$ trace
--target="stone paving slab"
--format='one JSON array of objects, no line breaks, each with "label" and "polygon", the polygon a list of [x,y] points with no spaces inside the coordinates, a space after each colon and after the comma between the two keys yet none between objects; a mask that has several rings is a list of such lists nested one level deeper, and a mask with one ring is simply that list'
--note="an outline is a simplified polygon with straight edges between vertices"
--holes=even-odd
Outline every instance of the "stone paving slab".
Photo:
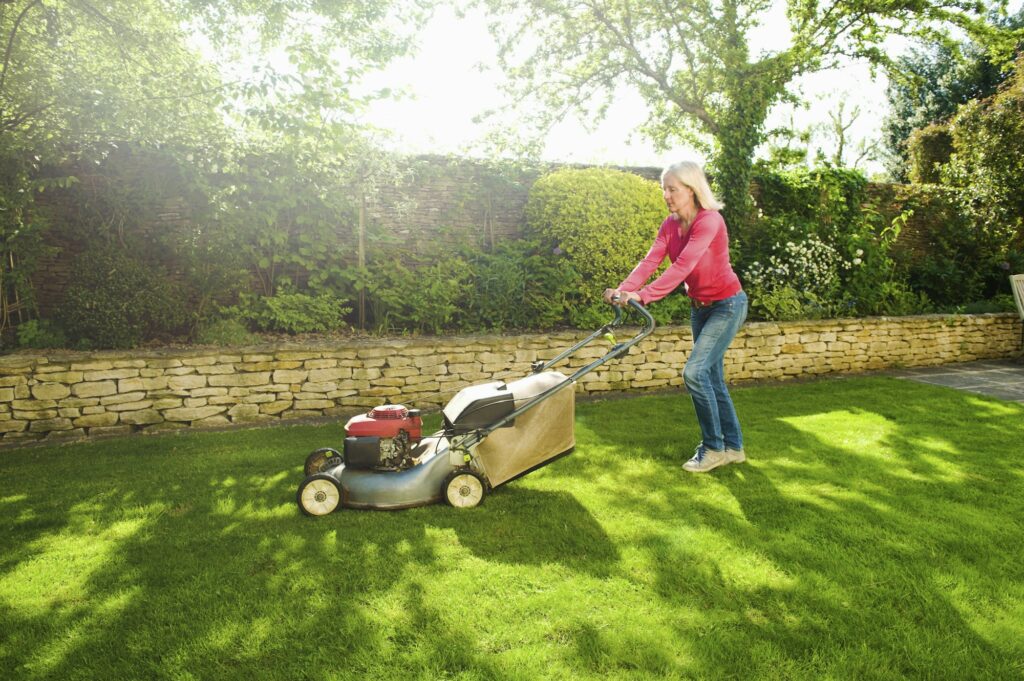
[{"label": "stone paving slab", "polygon": [[981,361],[926,367],[918,367],[891,372],[894,377],[947,387],[959,390],[1024,404],[1024,362],[1017,360],[986,360]]}]

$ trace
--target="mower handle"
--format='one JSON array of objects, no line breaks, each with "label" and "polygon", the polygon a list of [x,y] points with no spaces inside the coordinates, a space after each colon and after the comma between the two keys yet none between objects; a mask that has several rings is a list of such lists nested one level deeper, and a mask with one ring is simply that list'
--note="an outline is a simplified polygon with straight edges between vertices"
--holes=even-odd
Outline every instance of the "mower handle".
[{"label": "mower handle", "polygon": [[[635,300],[630,300],[628,304],[644,318],[644,325],[634,337],[627,341],[618,342],[603,356],[594,360],[557,384],[531,399],[495,423],[469,434],[459,446],[468,450],[484,439],[493,431],[513,421],[516,417],[532,408],[549,397],[610,360],[626,354],[630,348],[652,333],[655,327],[655,320],[642,304]],[[599,337],[603,336],[622,323],[624,317],[621,307],[616,305],[616,315],[614,320],[554,358],[546,362],[538,361],[533,364],[533,372],[538,373],[547,369],[572,354]]]},{"label": "mower handle", "polygon": [[[655,321],[650,313],[642,304],[635,300],[630,300],[628,305],[638,312],[644,319],[644,324],[639,333],[628,341],[616,343],[605,356],[587,366],[577,374],[573,376],[573,380],[583,373],[587,373],[610,359],[617,357],[651,333],[655,327]],[[615,309],[615,318],[586,338],[546,362],[539,360],[532,365],[533,372],[537,373],[546,370],[598,338],[610,333],[612,329],[621,326],[625,318],[622,306],[612,304]]]}]

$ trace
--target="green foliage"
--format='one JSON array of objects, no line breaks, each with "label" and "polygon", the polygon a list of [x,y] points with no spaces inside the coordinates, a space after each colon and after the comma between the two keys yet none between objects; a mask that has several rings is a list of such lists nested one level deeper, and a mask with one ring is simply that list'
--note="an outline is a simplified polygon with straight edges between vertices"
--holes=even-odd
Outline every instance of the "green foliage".
[{"label": "green foliage", "polygon": [[428,332],[438,334],[452,327],[469,294],[470,268],[462,257],[437,254],[435,258],[426,262],[408,263],[394,256],[377,259],[369,269],[366,283],[375,325],[379,332],[400,331]]},{"label": "green foliage", "polygon": [[31,311],[36,306],[32,280],[40,261],[55,250],[44,242],[44,234],[51,221],[36,203],[37,196],[48,189],[71,186],[75,178],[44,176],[37,161],[0,147],[0,307],[3,315],[0,319],[0,331],[6,330],[13,323],[8,314],[16,300]]},{"label": "green foliage", "polygon": [[946,215],[928,225],[926,251],[912,259],[908,267],[914,284],[944,309],[956,309],[971,301],[985,300],[1005,291],[1007,274],[1024,270],[1024,202],[1020,190],[1024,180],[1024,162],[1019,151],[1024,145],[1024,76],[1018,60],[1017,69],[998,94],[987,99],[971,101],[961,107],[950,123],[953,151],[948,163],[940,167],[939,174],[944,186],[921,190],[914,200],[946,203]]},{"label": "green foliage", "polygon": [[488,329],[498,331],[509,329],[546,330],[565,323],[572,309],[572,301],[581,287],[580,275],[561,256],[553,254],[537,241],[500,242],[492,252],[471,248],[463,248],[462,256],[471,274],[466,300],[460,311],[460,327],[470,330]]},{"label": "green foliage", "polygon": [[1017,312],[1016,302],[1011,292],[996,295],[990,299],[979,301],[974,301],[963,306],[963,313],[968,314],[997,313]]},{"label": "green foliage", "polygon": [[272,296],[261,296],[243,292],[238,307],[228,310],[239,319],[249,321],[259,330],[271,332],[282,332],[291,334],[335,331],[347,328],[345,317],[352,311],[346,301],[328,294],[322,294],[314,296],[298,292],[280,291]]},{"label": "green foliage", "polygon": [[203,322],[196,330],[195,341],[200,344],[224,346],[242,346],[258,343],[259,337],[249,331],[248,327],[239,319],[228,317]]},{"label": "green foliage", "polygon": [[952,139],[948,125],[942,124],[932,124],[913,131],[907,141],[907,163],[909,168],[908,175],[912,183],[927,183],[934,184],[940,181],[939,167],[948,162],[953,151]]},{"label": "green foliage", "polygon": [[180,333],[187,318],[184,304],[172,284],[159,269],[129,255],[119,248],[108,246],[95,248],[83,254],[75,262],[60,313],[70,344],[85,348],[126,348],[136,346],[142,341]]},{"label": "green foliage", "polygon": [[[1024,27],[1024,9],[1013,16],[995,19],[994,25],[1008,31],[966,39],[960,42],[942,41],[931,42],[926,48],[914,48],[896,59],[896,69],[891,73],[887,94],[891,111],[883,123],[883,136],[889,159],[888,172],[896,181],[913,180],[912,171],[918,166],[912,157],[912,134],[933,124],[943,125],[967,102],[992,96],[1011,73],[1007,63],[1007,56],[1012,58],[1015,39],[1010,31]],[[934,179],[928,167],[923,177]]]},{"label": "green foliage", "polygon": [[568,264],[579,276],[580,288],[571,298],[570,319],[576,325],[587,327],[607,318],[607,306],[600,301],[604,288],[616,286],[645,254],[666,214],[664,202],[657,184],[633,174],[614,169],[561,169],[540,178],[531,189],[525,211],[528,230],[557,254],[563,254]]},{"label": "green foliage", "polygon": [[758,175],[760,219],[749,230],[746,238],[737,244],[736,266],[751,298],[751,316],[775,320],[921,312],[931,309],[929,300],[910,291],[906,271],[898,266],[893,249],[910,213],[901,214],[888,224],[867,199],[865,178],[857,172],[831,168],[818,168],[776,172],[762,170]]},{"label": "green foliage", "polygon": [[[138,232],[138,217],[151,220],[160,210],[138,210],[181,188],[181,182],[151,183],[154,173],[122,173],[117,160],[127,150],[179,161],[173,171],[187,170],[193,220],[150,241],[148,248],[169,250],[169,265],[184,277],[193,325],[206,320],[217,306],[231,303],[248,282],[243,279],[247,267],[266,278],[264,294],[274,294],[279,276],[301,282],[312,291],[346,295],[347,271],[337,263],[340,239],[353,221],[353,185],[369,189],[380,175],[377,152],[361,110],[367,102],[389,96],[387,91],[370,91],[359,82],[366,74],[413,48],[412,38],[429,13],[426,1],[402,2],[402,22],[393,21],[393,3],[311,3],[300,0],[225,0],[216,4],[183,0],[106,3],[15,0],[0,3],[0,175],[0,240],[4,295],[15,290],[31,306],[31,269],[45,251],[37,236],[45,222],[32,203],[47,181],[66,182],[71,172],[107,176],[110,186],[91,185],[75,205],[92,214],[80,216],[88,244],[107,238],[130,242]],[[50,168],[59,168],[65,176],[48,181]],[[212,49],[196,50],[198,43],[208,43]],[[11,253],[19,266],[8,268]]]},{"label": "green foliage", "polygon": [[17,346],[22,348],[48,349],[65,347],[67,340],[66,335],[58,323],[53,320],[41,319],[33,319],[17,325]]},{"label": "green foliage", "polygon": [[[772,105],[795,98],[786,90],[797,76],[834,66],[843,57],[862,58],[886,68],[893,65],[881,47],[889,36],[910,36],[936,43],[957,29],[993,36],[987,25],[984,5],[959,2],[876,3],[867,1],[824,3],[790,0],[785,5],[789,41],[778,49],[761,50],[750,47],[754,34],[766,24],[774,3],[720,1],[666,5],[659,0],[592,4],[561,0],[476,0],[498,19],[490,25],[499,47],[500,64],[513,81],[508,89],[515,123],[501,119],[496,127],[500,152],[516,147],[504,131],[538,138],[574,108],[586,119],[602,117],[625,83],[637,90],[647,106],[648,119],[641,130],[661,148],[670,148],[677,140],[710,153],[727,223],[740,236],[754,219],[749,191],[754,152],[765,139],[765,122]],[[526,142],[526,149],[535,151],[537,145]]]}]

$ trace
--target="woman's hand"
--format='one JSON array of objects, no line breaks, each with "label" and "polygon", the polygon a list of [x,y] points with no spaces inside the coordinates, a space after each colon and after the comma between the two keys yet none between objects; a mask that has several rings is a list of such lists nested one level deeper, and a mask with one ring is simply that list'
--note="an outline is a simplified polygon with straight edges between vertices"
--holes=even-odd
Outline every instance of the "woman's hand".
[{"label": "woman's hand", "polygon": [[606,303],[617,305],[621,307],[627,306],[630,300],[636,300],[642,302],[640,297],[637,293],[628,291],[623,291],[619,289],[610,289],[604,291],[603,298]]},{"label": "woman's hand", "polygon": [[619,290],[619,299],[615,304],[625,308],[632,299],[642,304],[642,300],[638,293],[630,291],[623,291]]}]

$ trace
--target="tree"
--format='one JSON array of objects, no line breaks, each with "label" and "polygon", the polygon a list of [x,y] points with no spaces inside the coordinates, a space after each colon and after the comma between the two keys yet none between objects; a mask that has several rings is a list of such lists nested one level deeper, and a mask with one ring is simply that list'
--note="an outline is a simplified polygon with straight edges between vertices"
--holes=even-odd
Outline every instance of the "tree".
[{"label": "tree", "polygon": [[[956,43],[941,43],[911,50],[908,54],[897,58],[894,76],[890,81],[887,93],[891,111],[882,125],[888,173],[896,180],[908,181],[910,173],[908,142],[913,131],[946,122],[963,103],[992,96],[1012,71],[1010,63],[998,52],[994,54],[981,43],[971,40]],[[1024,9],[1012,17],[994,20],[997,25],[1009,31],[1024,29]]]},{"label": "tree", "polygon": [[116,3],[91,0],[0,0],[0,235],[0,284],[15,283],[27,295],[25,272],[12,276],[11,261],[29,262],[46,222],[33,205],[39,191],[74,180],[66,176],[71,163],[100,164],[117,146],[159,150],[177,157],[212,198],[220,191],[219,180],[255,148],[264,148],[273,141],[301,139],[303,152],[322,153],[330,164],[360,164],[370,156],[361,113],[368,101],[388,93],[362,91],[361,77],[413,48],[415,31],[428,15],[428,0],[384,0],[372,3],[295,0],[136,0]]},{"label": "tree", "polygon": [[790,34],[786,48],[754,51],[751,37],[774,5],[768,0],[724,0],[677,3],[653,0],[479,0],[493,14],[492,30],[498,42],[500,63],[512,81],[513,100],[525,111],[535,111],[535,124],[542,132],[574,109],[600,117],[620,88],[632,88],[642,96],[649,110],[644,132],[662,148],[675,139],[706,144],[710,137],[715,177],[731,221],[744,222],[750,214],[749,182],[754,151],[764,139],[764,123],[770,108],[786,97],[787,85],[799,75],[836,66],[843,58],[863,58],[882,66],[892,65],[880,47],[887,36],[900,35],[947,41],[950,28],[959,27],[974,33],[987,32],[983,3],[964,0],[921,1],[866,0],[822,2],[790,0],[785,5]]}]

